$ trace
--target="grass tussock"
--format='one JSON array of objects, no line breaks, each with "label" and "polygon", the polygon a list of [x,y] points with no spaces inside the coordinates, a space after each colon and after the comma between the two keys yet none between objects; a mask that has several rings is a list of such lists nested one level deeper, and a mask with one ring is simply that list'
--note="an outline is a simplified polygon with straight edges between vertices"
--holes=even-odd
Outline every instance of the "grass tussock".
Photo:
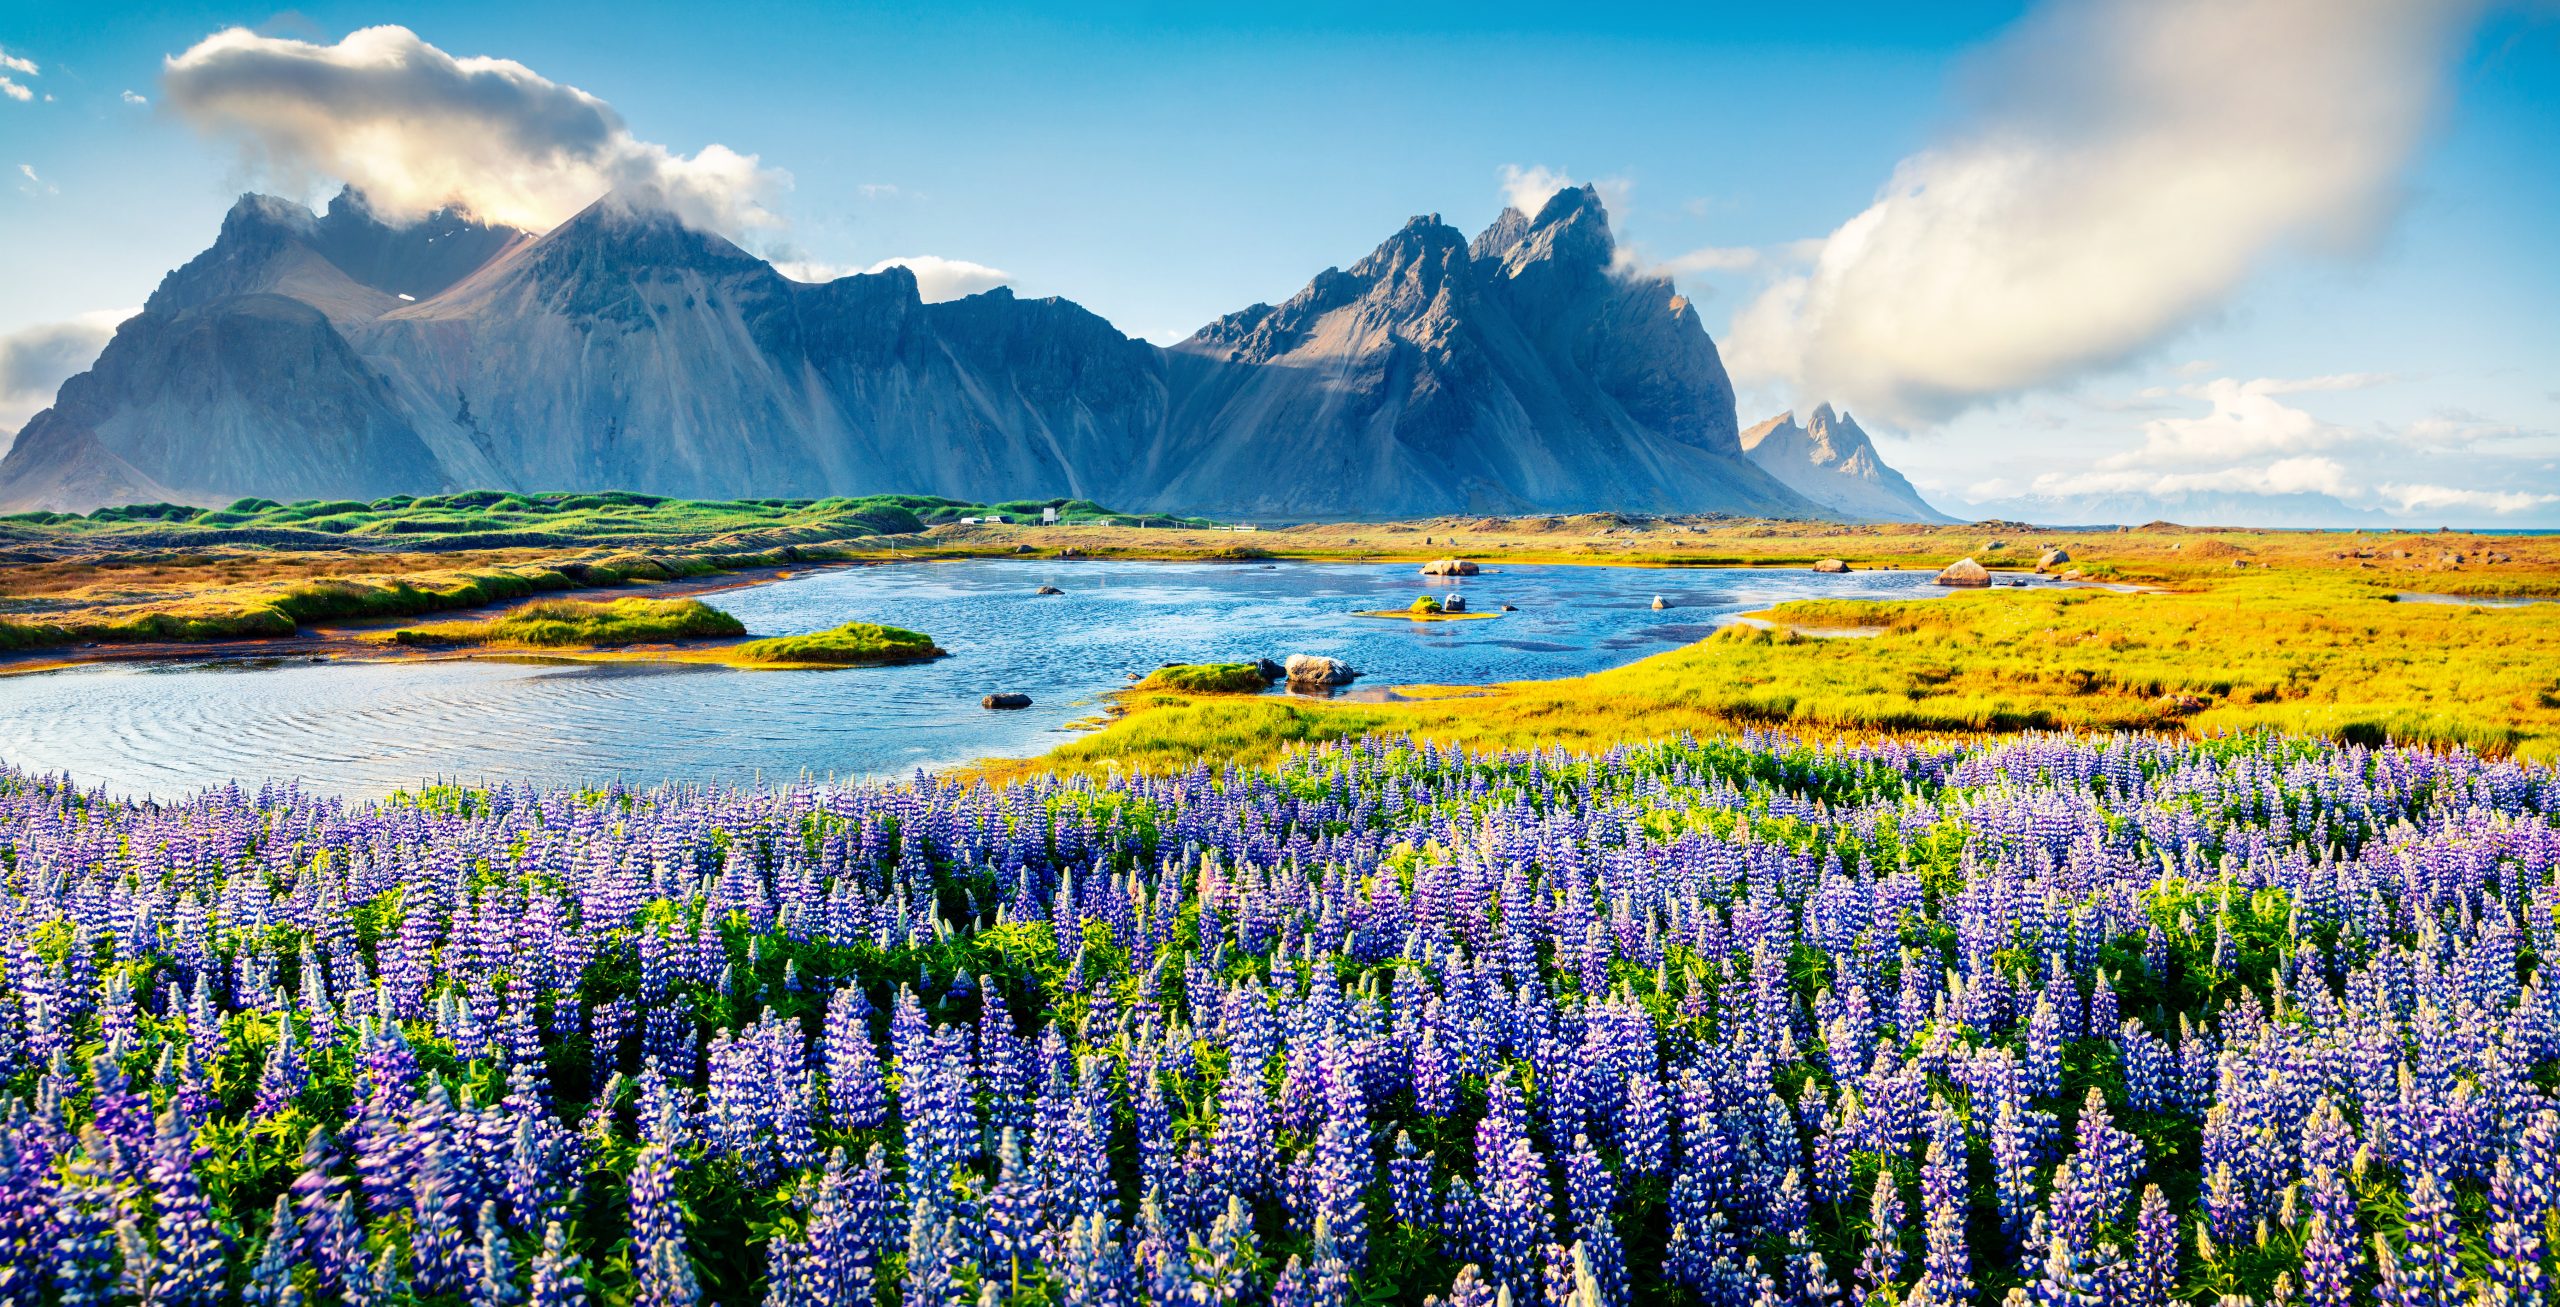
[{"label": "grass tussock", "polygon": [[726,651],[724,660],[742,665],[779,666],[862,666],[922,662],[947,654],[927,635],[912,630],[856,621],[820,633],[755,640]]},{"label": "grass tussock", "polygon": [[1269,683],[1254,663],[1219,663],[1213,664],[1179,665],[1161,668],[1150,674],[1133,689],[1139,690],[1205,695],[1257,694],[1268,688]]},{"label": "grass tussock", "polygon": [[615,648],[638,645],[741,637],[747,631],[733,615],[697,600],[628,598],[601,602],[553,600],[535,602],[491,618],[400,629],[389,636],[393,642],[410,647],[521,647],[542,649]]}]

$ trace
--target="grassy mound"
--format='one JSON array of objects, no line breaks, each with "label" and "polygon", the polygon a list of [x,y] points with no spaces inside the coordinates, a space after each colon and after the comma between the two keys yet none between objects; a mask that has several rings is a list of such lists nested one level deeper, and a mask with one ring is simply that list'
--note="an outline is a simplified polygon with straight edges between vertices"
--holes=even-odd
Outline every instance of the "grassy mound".
[{"label": "grassy mound", "polygon": [[1137,689],[1193,694],[1244,694],[1259,693],[1269,685],[1255,664],[1243,663],[1219,663],[1214,664],[1182,665],[1160,668],[1141,681]]},{"label": "grassy mound", "polygon": [[741,664],[780,665],[856,666],[921,662],[946,655],[929,636],[912,630],[854,621],[825,632],[754,640],[729,651],[730,660]]},{"label": "grassy mound", "polygon": [[744,636],[745,628],[734,616],[700,601],[632,598],[600,602],[553,600],[531,603],[494,618],[405,628],[391,634],[393,642],[414,647],[446,647],[508,645],[542,648],[608,648],[639,644]]}]

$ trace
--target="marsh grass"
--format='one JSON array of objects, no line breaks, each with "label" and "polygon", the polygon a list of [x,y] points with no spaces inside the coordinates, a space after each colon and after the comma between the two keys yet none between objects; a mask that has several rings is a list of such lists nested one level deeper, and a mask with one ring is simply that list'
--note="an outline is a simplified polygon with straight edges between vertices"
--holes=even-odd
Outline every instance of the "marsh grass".
[{"label": "marsh grass", "polygon": [[[2092,590],[2003,589],[1909,602],[1810,601],[1778,605],[1767,614],[1781,629],[1729,628],[1712,638],[1589,677],[1499,685],[1479,695],[1407,703],[1234,705],[1163,695],[1132,702],[1120,722],[1049,754],[1049,764],[1071,771],[1197,758],[1260,761],[1292,745],[1380,727],[1434,740],[1497,747],[1601,748],[1632,741],[1778,725],[1858,736],[1892,732],[1958,736],[2037,729],[2158,730],[2211,734],[2269,728],[2354,742],[2454,745],[2530,758],[2560,757],[2560,604],[2507,609],[2391,603],[2387,590],[2349,574],[2241,574],[2193,592],[2131,595]],[[1799,638],[1786,627],[1883,627],[1873,639],[1833,640]]]},{"label": "marsh grass", "polygon": [[536,601],[491,618],[401,629],[390,634],[391,642],[410,647],[519,647],[541,649],[612,648],[644,644],[744,637],[746,628],[732,615],[695,599],[628,598],[601,602],[566,600]]},{"label": "marsh grass", "polygon": [[1186,694],[1259,694],[1270,686],[1255,663],[1220,663],[1211,664],[1179,665],[1161,668],[1151,673],[1133,689],[1137,691],[1162,691]]},{"label": "marsh grass", "polygon": [[722,651],[722,661],[743,665],[780,666],[862,666],[920,662],[947,655],[929,636],[912,630],[862,622],[854,622],[817,633],[757,640]]}]

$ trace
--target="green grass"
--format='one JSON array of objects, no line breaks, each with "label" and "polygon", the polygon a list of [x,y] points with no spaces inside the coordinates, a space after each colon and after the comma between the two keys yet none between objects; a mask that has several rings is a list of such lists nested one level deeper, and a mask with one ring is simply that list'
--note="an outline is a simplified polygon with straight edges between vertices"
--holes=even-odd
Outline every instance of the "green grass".
[{"label": "green grass", "polygon": [[615,648],[639,644],[729,638],[746,635],[745,627],[733,616],[698,600],[630,598],[599,602],[556,600],[536,602],[492,618],[408,628],[393,632],[393,642],[412,647],[517,646],[540,648]]},{"label": "green grass", "polygon": [[1438,615],[1444,612],[1443,604],[1435,597],[1427,595],[1416,598],[1409,606],[1409,612],[1425,615]]},{"label": "green grass", "polygon": [[1162,691],[1191,694],[1254,694],[1265,690],[1269,684],[1255,664],[1243,663],[1195,664],[1161,668],[1150,674],[1134,688],[1143,691]]},{"label": "green grass", "polygon": [[[397,543],[410,549],[471,549],[594,543],[668,546],[718,536],[839,539],[918,533],[933,525],[998,511],[1018,522],[1038,523],[1045,509],[1055,508],[1063,524],[1117,522],[1129,516],[1083,499],[1014,500],[992,506],[921,494],[798,499],[690,500],[627,492],[526,494],[481,490],[428,496],[395,496],[370,502],[313,500],[286,504],[251,497],[217,509],[158,503],[103,508],[85,515],[43,512],[0,516],[0,523],[78,534],[144,536],[156,540],[197,534],[235,539],[245,534],[266,534],[275,544],[314,544],[334,538],[350,543]],[[1204,518],[1155,517],[1148,520],[1168,525],[1206,525]]]},{"label": "green grass", "polygon": [[820,633],[755,640],[726,651],[725,661],[743,665],[863,666],[925,661],[945,655],[929,636],[915,631],[864,622],[853,622]]}]

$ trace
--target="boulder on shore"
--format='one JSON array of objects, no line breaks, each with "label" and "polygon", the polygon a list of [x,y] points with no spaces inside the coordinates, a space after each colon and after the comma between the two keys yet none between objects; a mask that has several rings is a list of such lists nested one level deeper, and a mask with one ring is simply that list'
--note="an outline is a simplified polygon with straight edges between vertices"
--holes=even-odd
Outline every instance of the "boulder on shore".
[{"label": "boulder on shore", "polygon": [[1287,659],[1284,670],[1287,680],[1294,685],[1321,686],[1347,684],[1359,674],[1346,663],[1330,657],[1304,654],[1293,654]]},{"label": "boulder on shore", "polygon": [[1851,570],[1844,560],[1833,558],[1827,558],[1818,561],[1813,565],[1811,570],[1817,573],[1832,574],[1846,573]]},{"label": "boulder on shore", "polygon": [[982,699],[982,707],[991,710],[1015,710],[1031,707],[1032,701],[1031,696],[1021,693],[1005,692],[989,694]]},{"label": "boulder on shore", "polygon": [[1948,566],[1936,575],[1934,583],[1941,586],[1976,588],[1987,588],[1993,583],[1989,571],[1971,557],[1966,557]]},{"label": "boulder on shore", "polygon": [[1479,574],[1478,565],[1471,561],[1451,558],[1428,561],[1421,567],[1421,574],[1428,576],[1470,576]]},{"label": "boulder on shore", "polygon": [[2071,556],[2066,549],[2055,547],[2044,552],[2039,558],[2036,569],[2039,572],[2045,572],[2072,561]]}]

